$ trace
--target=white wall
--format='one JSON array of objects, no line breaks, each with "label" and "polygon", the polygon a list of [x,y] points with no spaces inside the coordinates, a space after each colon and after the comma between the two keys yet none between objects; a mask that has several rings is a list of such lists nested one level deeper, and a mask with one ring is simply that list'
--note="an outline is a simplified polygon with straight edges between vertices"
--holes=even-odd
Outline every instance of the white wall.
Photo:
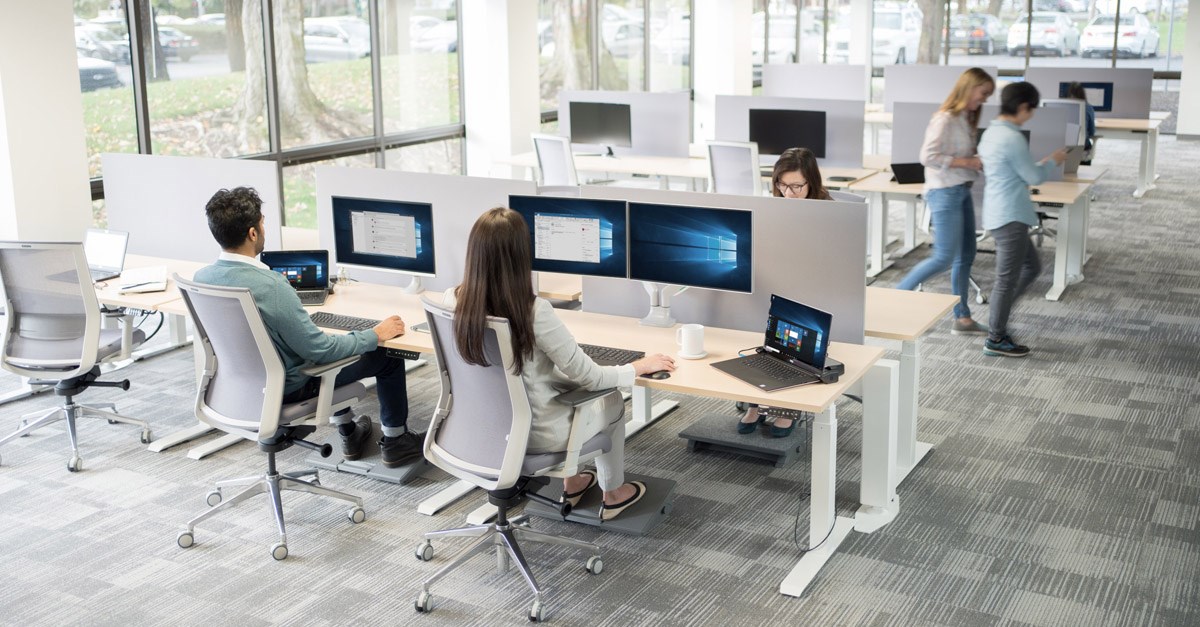
[{"label": "white wall", "polygon": [[750,95],[752,88],[752,71],[750,34],[752,6],[750,0],[695,0],[692,18],[694,33],[691,62],[697,68],[694,74],[694,123],[693,142],[701,143],[714,138],[715,110],[716,95]]},{"label": "white wall", "polygon": [[81,96],[74,47],[73,7],[68,1],[26,2],[4,1],[0,23],[0,239],[77,240],[91,223],[91,203]]},{"label": "white wall", "polygon": [[[1176,131],[1179,136],[1187,136],[1200,140],[1200,28],[1189,28],[1184,47],[1184,61]],[[1189,14],[1200,16],[1200,0],[1189,0]]]}]

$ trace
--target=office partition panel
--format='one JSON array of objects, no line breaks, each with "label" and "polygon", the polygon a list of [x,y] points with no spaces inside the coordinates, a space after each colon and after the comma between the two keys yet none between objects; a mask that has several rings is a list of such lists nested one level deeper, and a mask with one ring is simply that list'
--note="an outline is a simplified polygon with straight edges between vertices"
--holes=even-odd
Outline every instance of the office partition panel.
[{"label": "office partition panel", "polygon": [[1149,119],[1153,73],[1153,68],[1075,68],[1031,67],[1026,72],[1025,79],[1039,89],[1042,98],[1064,98],[1063,86],[1073,81],[1083,84],[1098,118]]},{"label": "office partition panel", "polygon": [[[748,294],[692,288],[674,297],[670,303],[673,316],[679,321],[751,331],[764,331],[772,292],[826,311],[833,315],[832,340],[860,344],[864,337],[866,232],[868,207],[866,203],[833,202],[603,186],[583,186],[582,197],[616,199],[638,202],[740,209],[752,211],[753,267],[753,293]],[[649,311],[650,298],[640,282],[620,279],[583,277],[583,310],[641,318]]]},{"label": "office partition panel", "polygon": [[[971,66],[947,66],[914,64],[912,65],[892,65],[884,67],[884,102],[886,111],[893,111],[894,102],[944,102],[962,73]],[[999,70],[994,66],[977,66],[984,70],[996,80]],[[999,88],[987,102],[992,103],[999,103]]]},{"label": "office partition panel", "polygon": [[[687,157],[691,133],[691,110],[690,93],[685,91],[660,93],[608,91],[580,91],[564,90],[559,93],[559,122],[560,134],[566,136],[570,134],[570,102],[587,102],[621,104],[629,104],[632,146],[628,147],[612,146],[614,155],[648,155],[678,157]],[[599,152],[605,147],[597,145],[580,145],[572,145],[576,151]]]},{"label": "office partition panel", "polygon": [[102,157],[104,176],[105,205],[109,228],[130,232],[128,252],[138,254],[201,262],[215,261],[221,250],[209,231],[205,210],[206,203],[218,190],[243,186],[255,188],[262,201],[268,248],[277,249],[281,246],[281,207],[277,169],[275,163],[266,161],[112,153],[104,153]]},{"label": "office partition panel", "polygon": [[[824,112],[825,117],[825,157],[817,159],[820,165],[827,166],[861,168],[863,156],[864,103],[860,101],[754,96],[727,96],[717,95],[716,100],[715,139],[719,141],[750,141],[750,110],[775,110]],[[769,155],[760,150],[760,162],[766,165],[773,164],[776,156]]]},{"label": "office partition panel", "polygon": [[812,64],[767,64],[762,67],[762,95],[769,97],[814,98],[834,100],[866,101],[868,97],[868,71],[864,65]]}]

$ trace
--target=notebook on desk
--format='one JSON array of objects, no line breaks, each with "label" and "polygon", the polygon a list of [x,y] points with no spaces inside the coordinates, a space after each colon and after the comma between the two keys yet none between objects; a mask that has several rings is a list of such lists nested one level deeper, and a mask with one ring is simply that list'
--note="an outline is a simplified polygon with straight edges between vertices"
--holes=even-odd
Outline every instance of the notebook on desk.
[{"label": "notebook on desk", "polygon": [[764,391],[773,391],[820,382],[825,366],[832,318],[830,314],[772,293],[763,346],[756,348],[753,354],[711,364],[715,368]]},{"label": "notebook on desk", "polygon": [[274,271],[283,275],[295,290],[303,306],[319,306],[325,303],[329,293],[329,275],[328,250],[302,250],[300,251],[264,251],[260,256],[260,260]]},{"label": "notebook on desk", "polygon": [[111,279],[120,275],[123,269],[127,248],[129,233],[124,231],[97,229],[87,229],[84,241],[84,250],[92,280],[96,282]]},{"label": "notebook on desk", "polygon": [[167,290],[167,266],[151,266],[149,267],[136,268],[124,271],[119,277],[118,286],[120,294],[158,292]]}]

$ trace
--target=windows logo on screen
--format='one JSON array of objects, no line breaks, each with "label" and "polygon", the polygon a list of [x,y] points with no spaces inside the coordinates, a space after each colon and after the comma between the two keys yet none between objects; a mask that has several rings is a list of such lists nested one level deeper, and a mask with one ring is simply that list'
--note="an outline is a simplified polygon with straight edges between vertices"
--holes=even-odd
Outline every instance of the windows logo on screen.
[{"label": "windows logo on screen", "polygon": [[707,260],[711,261],[715,261],[722,264],[730,264],[736,267],[737,263],[737,240],[736,236],[707,236]]}]

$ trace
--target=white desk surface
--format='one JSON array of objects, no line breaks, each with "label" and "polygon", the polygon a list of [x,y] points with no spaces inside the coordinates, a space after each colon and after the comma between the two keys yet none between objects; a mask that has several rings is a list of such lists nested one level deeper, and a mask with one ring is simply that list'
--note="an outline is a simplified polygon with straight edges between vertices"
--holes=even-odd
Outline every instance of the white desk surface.
[{"label": "white desk surface", "polygon": [[917,339],[946,316],[960,299],[956,295],[911,291],[877,287],[867,287],[865,303],[865,334],[869,337],[907,341]]},{"label": "white desk surface", "polygon": [[1075,174],[1064,174],[1064,180],[1070,182],[1080,182],[1093,183],[1103,177],[1110,170],[1107,167],[1094,165],[1090,166],[1081,166]]},{"label": "white desk surface", "polygon": [[855,192],[874,192],[900,194],[917,195],[923,193],[924,183],[901,184],[891,180],[893,176],[891,172],[885,171],[875,174],[850,185],[850,191]]},{"label": "white desk surface", "polygon": [[[97,284],[97,297],[102,304],[153,311],[162,310],[175,301],[180,301],[178,306],[183,307],[180,295],[170,277],[174,274],[190,279],[196,271],[209,264],[148,256],[129,254],[125,260],[125,269],[130,270],[144,267],[167,266],[167,290],[158,292],[119,294],[120,278],[111,279]],[[181,312],[186,315],[185,307]],[[173,308],[168,313],[175,313]]]}]

